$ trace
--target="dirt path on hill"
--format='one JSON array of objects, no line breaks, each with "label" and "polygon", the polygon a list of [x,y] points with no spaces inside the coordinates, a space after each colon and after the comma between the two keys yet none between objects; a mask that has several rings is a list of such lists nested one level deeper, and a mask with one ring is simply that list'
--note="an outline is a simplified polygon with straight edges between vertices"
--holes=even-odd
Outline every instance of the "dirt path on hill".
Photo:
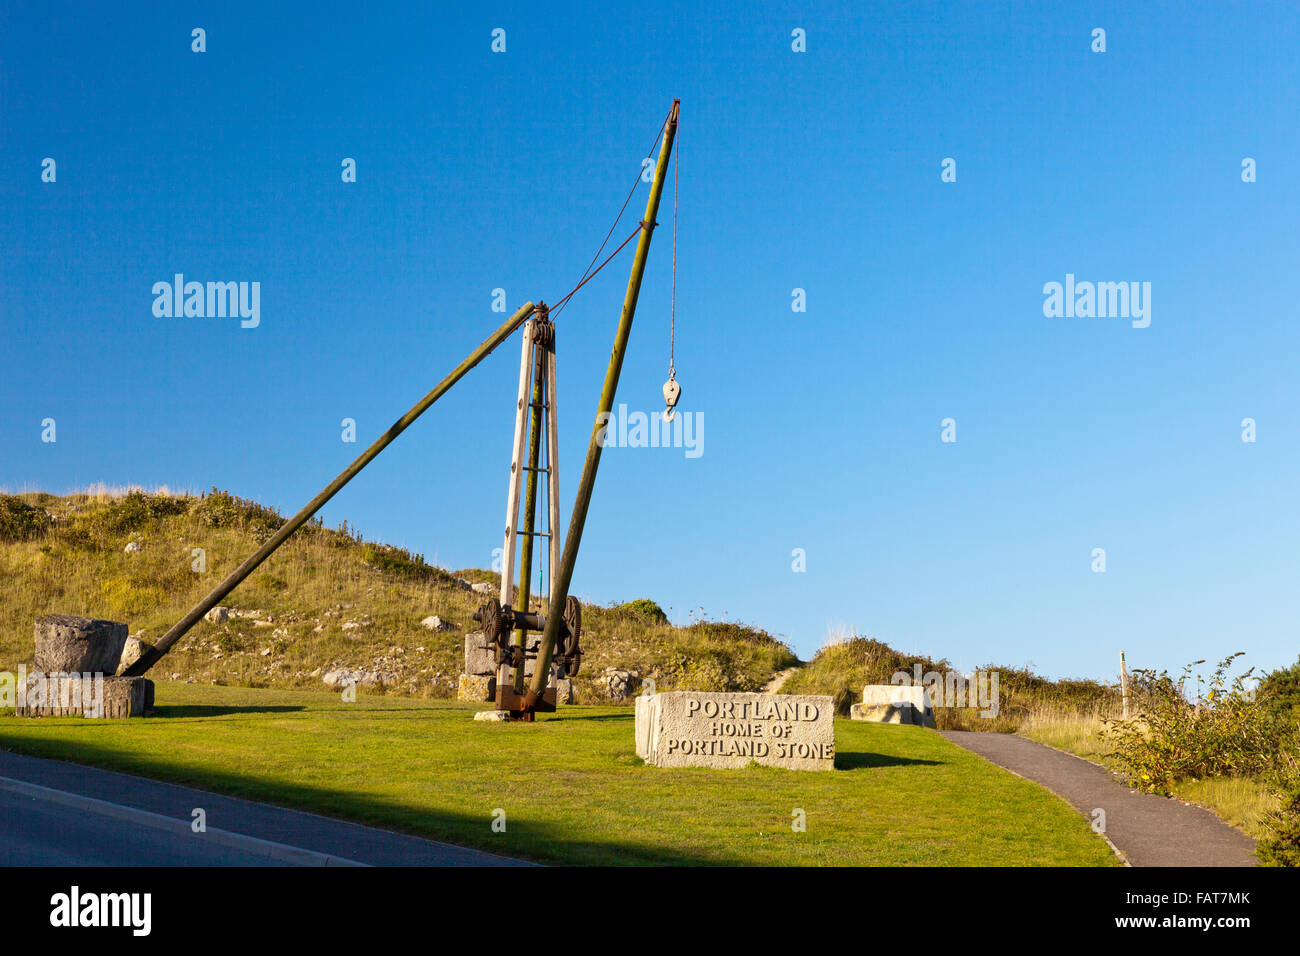
[{"label": "dirt path on hill", "polygon": [[776,674],[761,688],[759,692],[773,694],[781,692],[781,688],[789,677],[799,669],[798,667],[790,667]]},{"label": "dirt path on hill", "polygon": [[1059,795],[1092,821],[1095,809],[1105,810],[1105,835],[1132,866],[1257,866],[1254,854],[1255,841],[1205,809],[1180,800],[1135,792],[1108,770],[1085,759],[1012,734],[956,731],[941,731],[945,738],[1016,774],[1036,782]]}]

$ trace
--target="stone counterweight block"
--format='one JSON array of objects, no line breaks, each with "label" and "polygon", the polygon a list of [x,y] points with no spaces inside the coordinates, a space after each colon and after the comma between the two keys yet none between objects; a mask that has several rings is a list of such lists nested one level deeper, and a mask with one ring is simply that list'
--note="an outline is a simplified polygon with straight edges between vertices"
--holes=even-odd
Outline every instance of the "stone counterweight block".
[{"label": "stone counterweight block", "polygon": [[494,676],[496,672],[495,649],[487,643],[486,635],[481,632],[472,632],[466,634],[464,641],[465,674],[473,676]]},{"label": "stone counterweight block", "polygon": [[35,670],[47,674],[67,674],[96,673],[112,675],[117,672],[128,634],[127,624],[107,620],[50,614],[36,619],[34,632],[35,654]]},{"label": "stone counterweight block", "polygon": [[145,677],[113,677],[95,678],[85,674],[62,674],[46,675],[37,673],[27,676],[24,692],[15,709],[16,716],[25,717],[58,716],[83,716],[87,718],[122,718],[151,716],[154,705],[154,683]]}]

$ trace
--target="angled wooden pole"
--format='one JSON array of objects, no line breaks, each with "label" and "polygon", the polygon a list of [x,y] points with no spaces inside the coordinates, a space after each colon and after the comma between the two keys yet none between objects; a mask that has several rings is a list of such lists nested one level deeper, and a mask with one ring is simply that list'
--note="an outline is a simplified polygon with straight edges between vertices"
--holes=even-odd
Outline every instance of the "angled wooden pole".
[{"label": "angled wooden pole", "polygon": [[225,597],[411,424],[533,314],[534,305],[527,302],[394,424],[302,509],[282,525],[271,538],[214,589],[163,636],[153,648],[147,650],[123,673],[127,676],[139,676],[145,674],[199,620]]},{"label": "angled wooden pole", "polygon": [[545,692],[552,655],[563,619],[563,613],[590,502],[603,445],[605,429],[609,421],[638,299],[669,161],[678,125],[679,101],[675,99],[666,122],[659,154],[623,305],[619,324],[570,520],[559,568],[551,595],[549,612],[538,650],[534,674],[524,701],[524,707],[532,709]]}]

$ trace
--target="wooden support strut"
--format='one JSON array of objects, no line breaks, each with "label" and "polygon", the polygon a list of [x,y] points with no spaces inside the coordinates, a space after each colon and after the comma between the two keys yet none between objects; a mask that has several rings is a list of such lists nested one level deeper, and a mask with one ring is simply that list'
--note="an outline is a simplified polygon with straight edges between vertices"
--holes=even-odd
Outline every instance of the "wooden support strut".
[{"label": "wooden support strut", "polygon": [[546,395],[547,409],[548,517],[548,585],[546,593],[548,598],[554,591],[556,574],[560,559],[560,527],[558,461],[559,463],[556,380],[556,351],[552,332],[552,346],[547,355]]},{"label": "wooden support strut", "polygon": [[237,586],[400,434],[534,313],[533,303],[526,302],[452,371],[295,515],[286,521],[261,547],[215,588],[163,636],[154,647],[145,651],[138,660],[123,672],[123,676],[142,676],[210,610]]},{"label": "wooden support strut", "polygon": [[562,555],[550,596],[550,608],[538,650],[533,678],[522,702],[525,709],[530,710],[545,699],[547,676],[560,627],[601,454],[605,431],[613,405],[639,294],[668,165],[678,125],[679,101],[675,99],[666,122],[662,141],[615,339],[578,488]]},{"label": "wooden support strut", "polygon": [[[533,327],[533,358],[532,393],[528,449],[527,484],[524,503],[523,544],[519,563],[518,610],[525,612],[530,611],[531,577],[535,532],[538,476],[543,408],[544,382],[547,365],[546,356],[553,347],[553,327],[548,319],[549,311],[545,303],[538,303],[536,316],[530,323]],[[513,688],[520,695],[524,690],[524,667],[517,666],[514,673]],[[526,631],[521,627],[515,633],[514,644],[522,650],[526,645]]]},{"label": "wooden support strut", "polygon": [[[524,452],[527,435],[529,387],[536,324],[533,318],[524,325],[521,348],[521,355],[509,485],[502,557],[500,603],[502,607],[514,607],[514,586],[513,579],[517,541],[517,523],[524,471]],[[497,664],[496,686],[501,689],[509,682],[510,664],[506,659]]]}]

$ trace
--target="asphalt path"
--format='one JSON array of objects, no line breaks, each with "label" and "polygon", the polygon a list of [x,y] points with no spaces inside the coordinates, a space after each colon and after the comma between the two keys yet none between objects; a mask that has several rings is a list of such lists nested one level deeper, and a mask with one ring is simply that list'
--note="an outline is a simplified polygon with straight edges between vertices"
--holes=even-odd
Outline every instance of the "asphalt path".
[{"label": "asphalt path", "polygon": [[943,737],[1020,776],[1035,781],[1063,798],[1090,819],[1102,820],[1094,812],[1104,810],[1104,835],[1132,866],[1174,866],[1246,867],[1258,865],[1254,853],[1255,841],[1205,809],[1176,799],[1134,791],[1108,770],[1085,759],[1012,734],[956,731],[943,731]]}]

